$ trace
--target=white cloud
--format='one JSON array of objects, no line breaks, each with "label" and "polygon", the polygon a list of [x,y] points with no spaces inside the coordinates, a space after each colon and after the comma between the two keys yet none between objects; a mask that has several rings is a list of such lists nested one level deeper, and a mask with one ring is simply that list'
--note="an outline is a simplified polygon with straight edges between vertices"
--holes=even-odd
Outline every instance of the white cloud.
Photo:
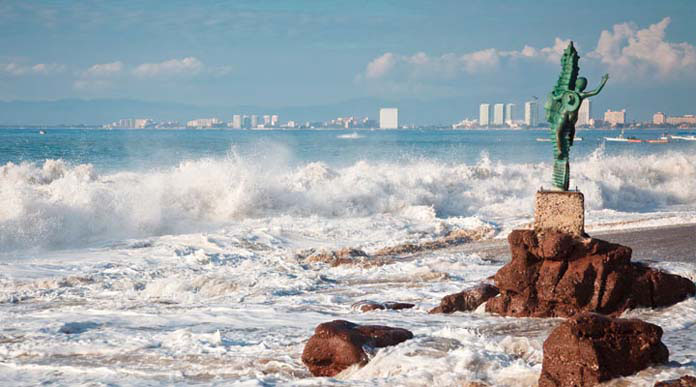
[{"label": "white cloud", "polygon": [[204,66],[201,61],[194,57],[188,57],[180,59],[173,59],[157,63],[145,63],[138,66],[131,72],[138,77],[155,77],[177,75],[185,75],[196,74],[202,70]]},{"label": "white cloud", "polygon": [[396,58],[394,54],[388,52],[376,58],[367,64],[365,75],[368,78],[380,78],[392,69],[396,63]]},{"label": "white cloud", "polygon": [[590,56],[598,59],[609,67],[610,72],[623,79],[634,78],[656,73],[661,77],[668,77],[687,72],[693,73],[696,69],[696,49],[691,45],[685,42],[679,43],[673,43],[665,40],[665,31],[671,21],[670,17],[665,17],[659,22],[641,30],[633,23],[614,24],[612,31],[605,30],[601,32],[597,46]]},{"label": "white cloud", "polygon": [[65,66],[60,64],[53,63],[49,64],[42,63],[31,65],[12,62],[8,63],[0,64],[0,73],[4,73],[15,76],[29,75],[34,74],[46,75],[61,72],[65,70]]},{"label": "white cloud", "polygon": [[461,74],[473,74],[497,70],[503,60],[524,59],[530,59],[537,58],[553,62],[559,62],[562,54],[570,40],[556,38],[553,46],[539,49],[526,45],[520,51],[502,51],[494,48],[490,48],[468,53],[446,53],[439,56],[430,56],[422,51],[412,55],[399,55],[388,52],[374,59],[367,64],[364,73],[360,74],[356,79],[381,79],[397,75],[412,79],[437,78],[453,78]]},{"label": "white cloud", "polygon": [[115,61],[115,62],[100,64],[96,64],[88,68],[83,74],[83,76],[88,77],[92,77],[97,78],[114,76],[122,72],[123,67],[123,63],[120,61]]}]

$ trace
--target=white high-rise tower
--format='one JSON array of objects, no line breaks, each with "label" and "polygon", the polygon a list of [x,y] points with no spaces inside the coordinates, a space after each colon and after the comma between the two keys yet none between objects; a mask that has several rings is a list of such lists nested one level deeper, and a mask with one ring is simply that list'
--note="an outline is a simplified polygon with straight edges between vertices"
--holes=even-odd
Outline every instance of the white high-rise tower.
[{"label": "white high-rise tower", "polygon": [[480,113],[479,124],[481,127],[488,126],[490,121],[490,105],[488,104],[481,104],[480,107]]},{"label": "white high-rise tower", "polygon": [[380,108],[380,122],[379,124],[381,129],[398,129],[398,108]]},{"label": "white high-rise tower", "polygon": [[493,120],[493,125],[500,126],[504,125],[504,104],[500,103],[494,105]]},{"label": "white high-rise tower", "polygon": [[579,126],[586,126],[590,125],[591,115],[591,103],[590,99],[586,98],[585,100],[584,98],[578,111],[578,119],[576,124]]},{"label": "white high-rise tower", "polygon": [[525,103],[525,124],[529,127],[536,127],[538,123],[538,105],[536,101],[529,101]]}]

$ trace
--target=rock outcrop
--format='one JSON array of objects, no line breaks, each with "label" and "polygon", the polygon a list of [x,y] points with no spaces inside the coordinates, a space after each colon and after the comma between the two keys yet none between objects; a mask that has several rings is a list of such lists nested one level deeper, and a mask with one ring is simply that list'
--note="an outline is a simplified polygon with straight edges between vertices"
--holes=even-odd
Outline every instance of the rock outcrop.
[{"label": "rock outcrop", "polygon": [[511,261],[499,270],[493,279],[501,294],[487,302],[486,311],[503,315],[543,317],[569,317],[582,312],[595,312],[610,315],[620,315],[624,310],[637,307],[659,307],[672,305],[696,293],[696,287],[690,279],[662,272],[631,261],[631,248],[593,238],[586,238],[558,232],[536,233],[532,230],[515,230],[508,237],[512,255]]},{"label": "rock outcrop", "polygon": [[474,310],[483,303],[499,294],[498,288],[490,284],[484,283],[479,284],[479,285],[466,289],[461,292],[448,295],[442,298],[440,305],[434,308],[429,311],[430,314],[441,313],[452,313],[456,311],[470,311]]},{"label": "rock outcrop", "polygon": [[668,361],[668,350],[661,340],[662,330],[659,326],[634,319],[619,319],[592,313],[584,313],[567,320],[551,332],[543,346],[543,361],[539,387],[582,386],[591,386],[617,377],[631,375],[654,364],[662,364]]},{"label": "rock outcrop", "polygon": [[696,377],[688,375],[685,375],[678,379],[675,379],[657,382],[653,387],[696,387]]},{"label": "rock outcrop", "polygon": [[364,365],[369,361],[368,356],[364,349],[366,347],[380,348],[395,345],[412,338],[413,334],[405,329],[372,325],[359,325],[343,320],[334,320],[317,326],[314,333],[305,346],[302,356],[302,361],[314,376],[334,376],[354,364]]},{"label": "rock outcrop", "polygon": [[368,300],[362,300],[364,301],[359,301],[351,305],[351,308],[359,310],[363,312],[367,312],[375,310],[395,310],[408,309],[412,308],[416,305],[410,303],[392,302],[386,302],[382,303]]}]

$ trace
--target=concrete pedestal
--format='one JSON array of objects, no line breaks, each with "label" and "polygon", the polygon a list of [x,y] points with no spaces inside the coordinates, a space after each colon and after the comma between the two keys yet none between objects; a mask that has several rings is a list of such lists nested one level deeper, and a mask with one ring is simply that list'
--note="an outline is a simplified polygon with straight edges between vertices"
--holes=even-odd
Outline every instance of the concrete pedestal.
[{"label": "concrete pedestal", "polygon": [[545,230],[559,231],[580,236],[584,236],[584,196],[581,192],[575,191],[538,191],[536,195],[534,229],[538,232],[542,232]]}]

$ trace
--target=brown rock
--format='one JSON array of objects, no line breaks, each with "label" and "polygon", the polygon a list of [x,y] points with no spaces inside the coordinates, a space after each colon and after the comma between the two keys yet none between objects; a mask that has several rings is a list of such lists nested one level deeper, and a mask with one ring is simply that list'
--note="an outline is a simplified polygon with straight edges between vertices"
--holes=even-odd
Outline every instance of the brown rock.
[{"label": "brown rock", "polygon": [[581,237],[558,232],[547,232],[539,234],[532,230],[515,230],[508,237],[513,259],[498,271],[494,277],[495,284],[500,290],[501,295],[488,301],[486,305],[486,311],[503,315],[545,317],[569,317],[581,312],[595,312],[611,315],[619,315],[626,309],[638,307],[660,307],[672,305],[696,293],[696,286],[688,279],[656,270],[630,261],[632,252],[630,248],[598,239]]},{"label": "brown rock", "polygon": [[456,311],[470,311],[474,310],[479,306],[491,298],[495,297],[499,293],[498,288],[490,284],[482,283],[481,284],[465,290],[461,292],[448,295],[442,298],[440,305],[434,308],[429,311],[430,314],[441,313],[452,313]]},{"label": "brown rock", "polygon": [[654,364],[662,364],[667,362],[669,353],[665,345],[661,342],[662,330],[659,326],[634,319],[619,319],[592,313],[584,313],[565,321],[551,333],[544,343],[543,348],[544,354],[541,374],[538,387],[561,386],[591,386],[617,377],[631,375]]},{"label": "brown rock", "polygon": [[352,309],[357,309],[363,312],[367,312],[375,310],[395,310],[408,309],[413,308],[416,304],[407,303],[393,302],[389,302],[381,303],[373,301],[367,300],[362,300],[364,301],[359,301],[351,305]]},{"label": "brown rock", "polygon": [[696,377],[688,375],[685,375],[678,379],[675,379],[657,382],[653,387],[696,387]]},{"label": "brown rock", "polygon": [[365,365],[369,359],[362,346],[381,348],[398,344],[413,337],[412,333],[405,329],[382,326],[366,325],[362,326],[343,320],[334,320],[317,326],[314,333],[305,346],[302,356],[302,361],[314,376],[334,376],[354,364]]}]

